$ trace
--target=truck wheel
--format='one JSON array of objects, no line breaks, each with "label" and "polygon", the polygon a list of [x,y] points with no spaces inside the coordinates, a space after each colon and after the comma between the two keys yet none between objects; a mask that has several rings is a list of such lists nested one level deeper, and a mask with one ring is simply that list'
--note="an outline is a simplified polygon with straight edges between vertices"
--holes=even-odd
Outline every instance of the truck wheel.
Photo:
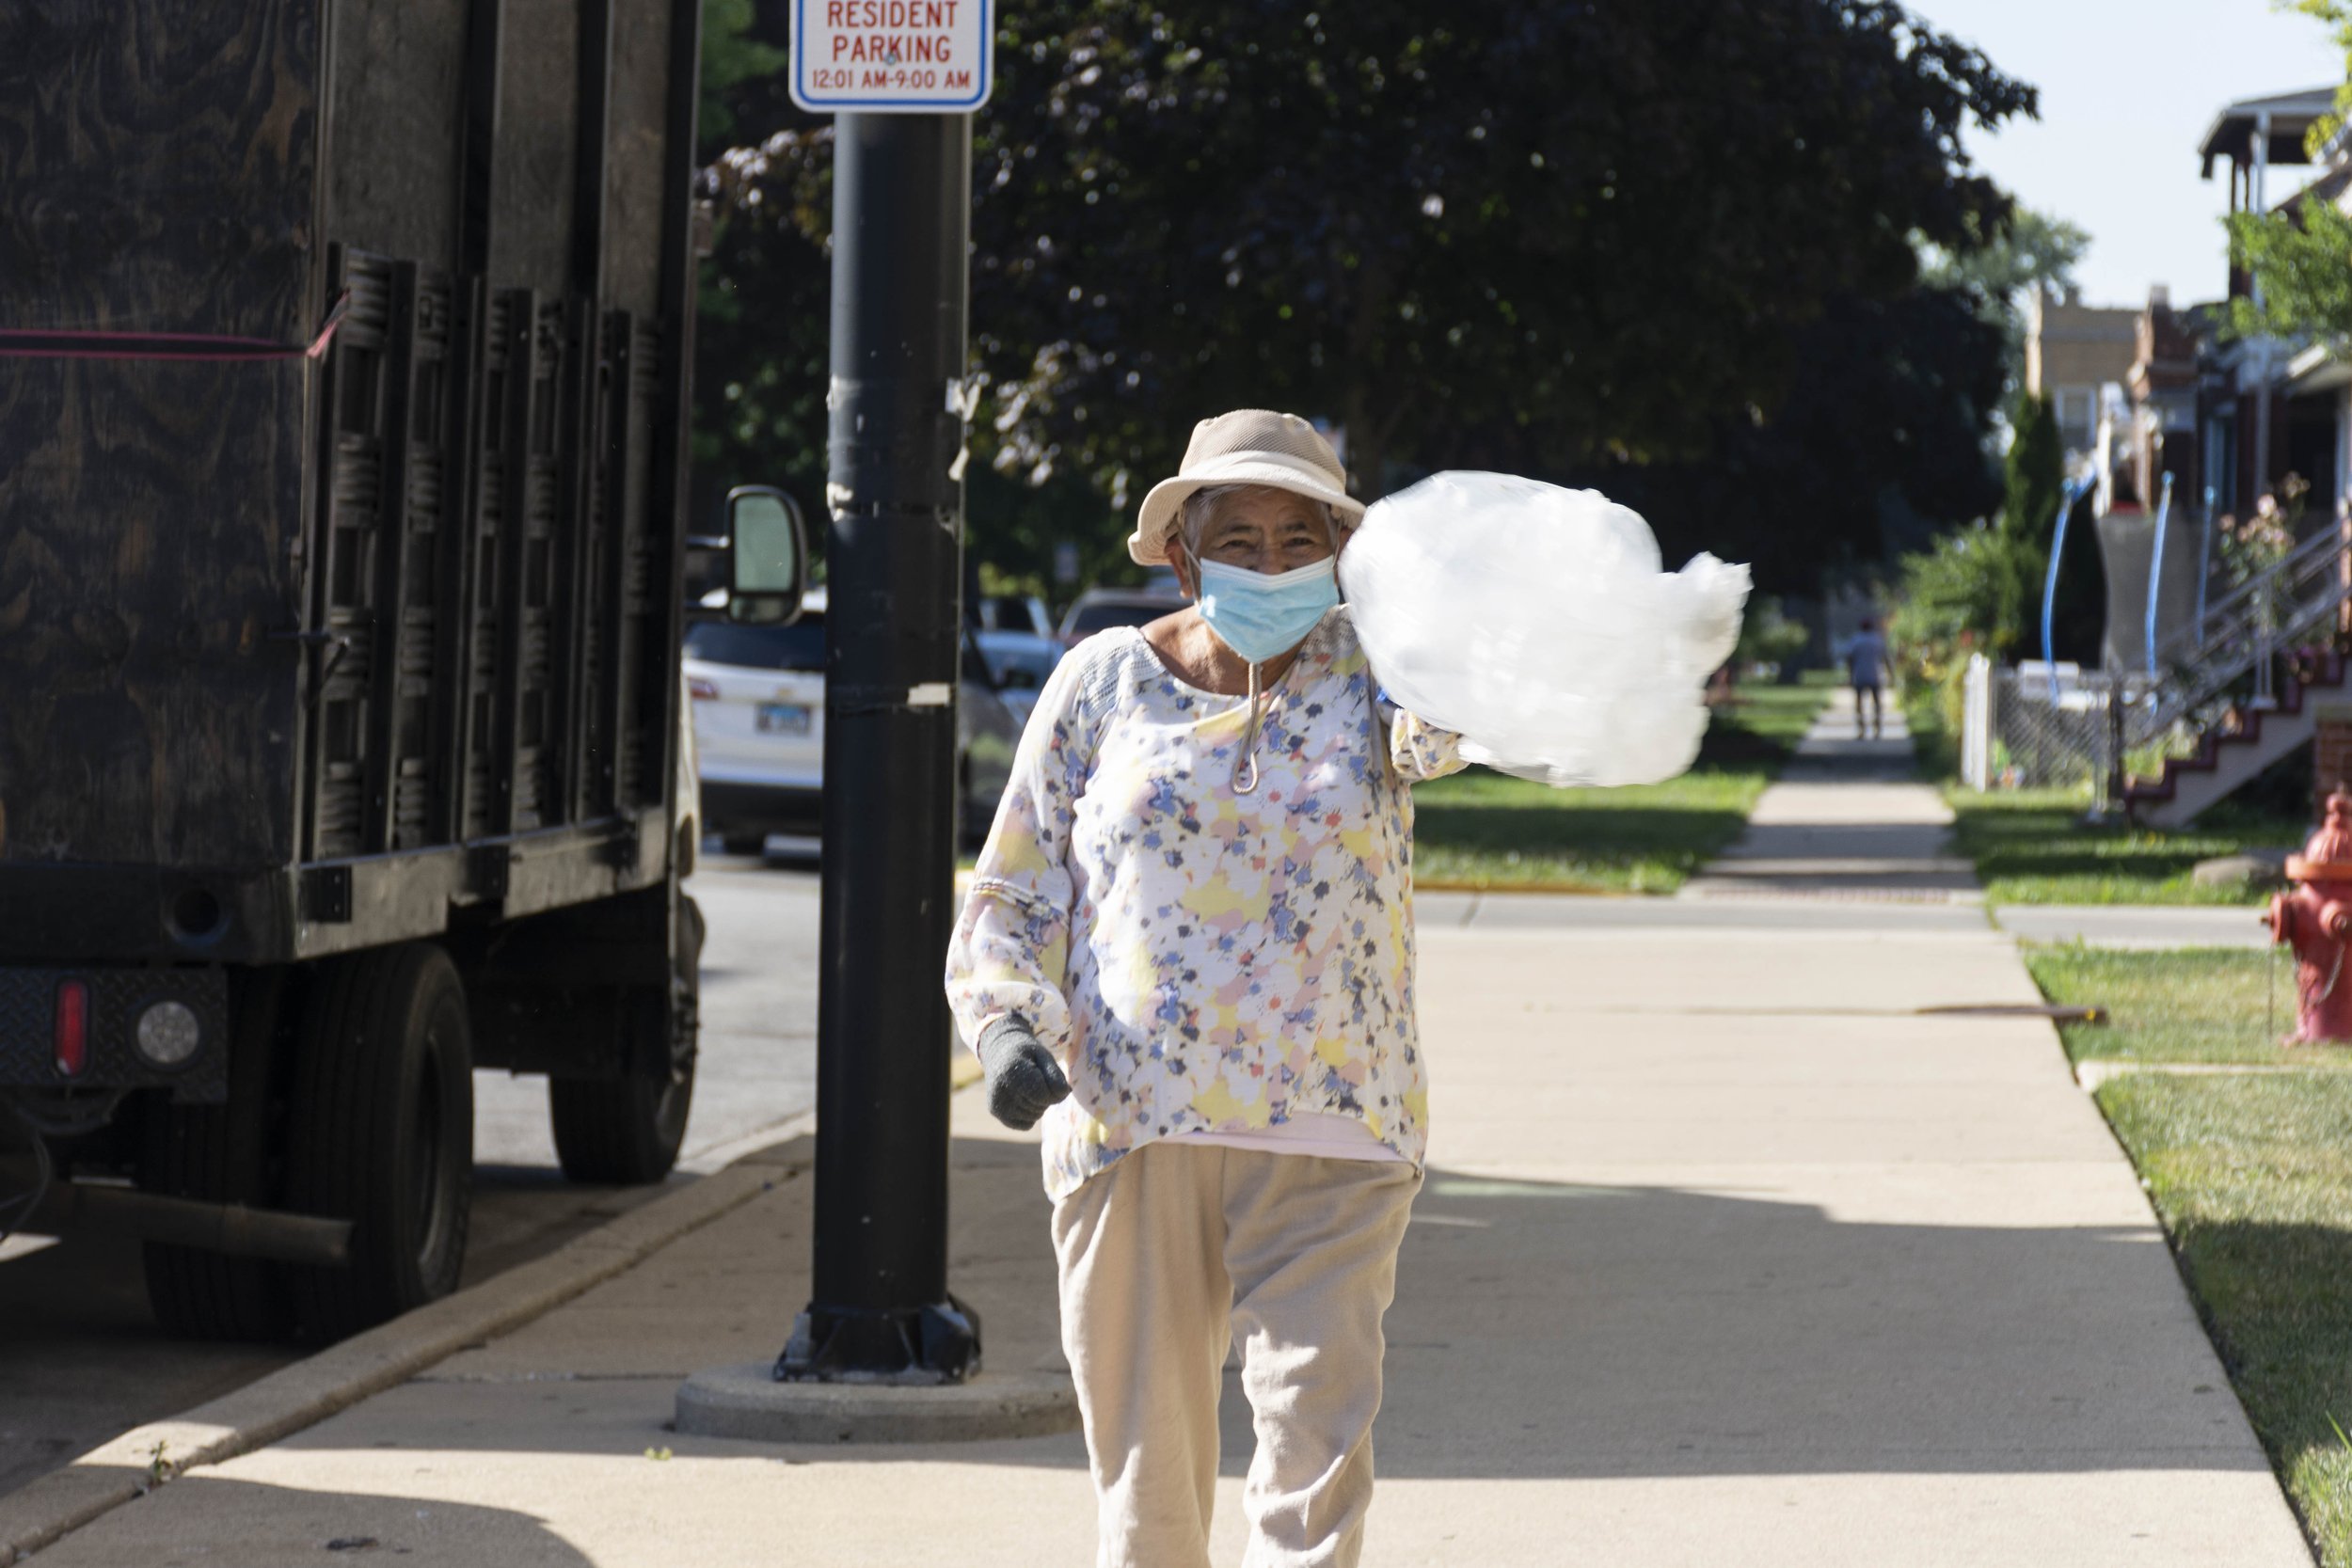
[{"label": "truck wheel", "polygon": [[[227,1101],[214,1105],[174,1105],[158,1099],[144,1120],[137,1173],[140,1189],[163,1195],[265,1207],[276,1205],[273,1075],[278,1024],[288,988],[286,970],[267,968],[235,977]],[[293,1303],[282,1271],[274,1263],[149,1242],[142,1247],[145,1279],[152,1311],[166,1331],[184,1337],[221,1340],[273,1341],[290,1338],[294,1327]]]},{"label": "truck wheel", "polygon": [[670,1049],[671,1072],[661,1079],[633,1072],[618,1079],[549,1079],[549,1103],[554,1142],[565,1178],[575,1182],[610,1185],[644,1185],[662,1180],[675,1166],[689,1118],[695,1078],[699,956],[706,927],[694,899],[679,894],[675,961],[680,1018],[674,1035],[670,999],[641,989],[631,999],[631,1022],[639,1031],[654,1031]]},{"label": "truck wheel", "polygon": [[445,952],[431,943],[409,943],[326,961],[310,990],[290,1105],[285,1198],[294,1211],[354,1220],[349,1264],[341,1268],[289,1269],[300,1331],[310,1339],[335,1339],[381,1323],[454,1291],[464,1257],[469,1218],[472,1132],[470,1041],[466,1001],[458,973]]},{"label": "truck wheel", "polygon": [[602,1185],[642,1185],[661,1181],[675,1164],[691,1106],[695,1070],[691,1064],[660,1083],[636,1073],[617,1080],[549,1079],[549,1100],[554,1139],[564,1176],[573,1182]]}]

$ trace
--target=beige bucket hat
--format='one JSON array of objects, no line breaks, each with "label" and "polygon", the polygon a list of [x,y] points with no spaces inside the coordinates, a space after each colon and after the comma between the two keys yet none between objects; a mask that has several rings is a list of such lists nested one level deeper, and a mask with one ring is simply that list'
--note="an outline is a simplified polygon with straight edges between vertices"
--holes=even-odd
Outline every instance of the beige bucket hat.
[{"label": "beige bucket hat", "polygon": [[1267,410],[1245,409],[1226,413],[1197,423],[1178,474],[1154,485],[1140,505],[1137,527],[1128,541],[1131,559],[1146,566],[1163,564],[1185,499],[1200,489],[1227,484],[1258,484],[1282,489],[1328,504],[1338,513],[1343,528],[1352,528],[1364,513],[1364,504],[1346,494],[1344,470],[1328,441],[1303,417]]}]

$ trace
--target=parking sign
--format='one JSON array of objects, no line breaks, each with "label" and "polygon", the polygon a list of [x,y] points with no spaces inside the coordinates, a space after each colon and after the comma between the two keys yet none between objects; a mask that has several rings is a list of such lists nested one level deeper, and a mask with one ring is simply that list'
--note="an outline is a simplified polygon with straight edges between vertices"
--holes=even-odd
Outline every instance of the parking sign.
[{"label": "parking sign", "polygon": [[969,114],[986,102],[993,81],[993,0],[793,0],[789,90],[796,103],[812,112]]}]

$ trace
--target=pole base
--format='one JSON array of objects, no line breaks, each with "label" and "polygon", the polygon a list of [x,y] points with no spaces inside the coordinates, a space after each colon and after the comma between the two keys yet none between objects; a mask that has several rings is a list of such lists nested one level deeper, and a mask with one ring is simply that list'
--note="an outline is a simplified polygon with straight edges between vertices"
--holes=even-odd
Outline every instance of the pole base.
[{"label": "pole base", "polygon": [[1082,1424],[1074,1389],[1067,1376],[1041,1373],[1016,1376],[982,1375],[961,1383],[909,1386],[866,1383],[780,1382],[768,1363],[750,1363],[698,1372],[680,1386],[675,1399],[675,1430],[691,1435],[787,1444],[963,1442],[1041,1436],[1074,1431]]},{"label": "pole base", "polygon": [[978,1315],[949,1293],[946,1301],[914,1308],[893,1309],[824,1307],[814,1303],[797,1317],[789,1341],[772,1370],[775,1380],[788,1382],[850,1383],[920,1386],[964,1382],[979,1370],[981,1345]]}]

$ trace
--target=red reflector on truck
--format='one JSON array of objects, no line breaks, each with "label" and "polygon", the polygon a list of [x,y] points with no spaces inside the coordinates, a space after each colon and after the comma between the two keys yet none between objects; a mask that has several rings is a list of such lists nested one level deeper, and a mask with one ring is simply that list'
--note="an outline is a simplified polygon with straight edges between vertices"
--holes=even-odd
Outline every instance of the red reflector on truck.
[{"label": "red reflector on truck", "polygon": [[87,1057],[87,987],[83,981],[68,980],[58,986],[56,1000],[55,1031],[55,1060],[57,1070],[65,1077],[77,1077],[84,1071]]}]

